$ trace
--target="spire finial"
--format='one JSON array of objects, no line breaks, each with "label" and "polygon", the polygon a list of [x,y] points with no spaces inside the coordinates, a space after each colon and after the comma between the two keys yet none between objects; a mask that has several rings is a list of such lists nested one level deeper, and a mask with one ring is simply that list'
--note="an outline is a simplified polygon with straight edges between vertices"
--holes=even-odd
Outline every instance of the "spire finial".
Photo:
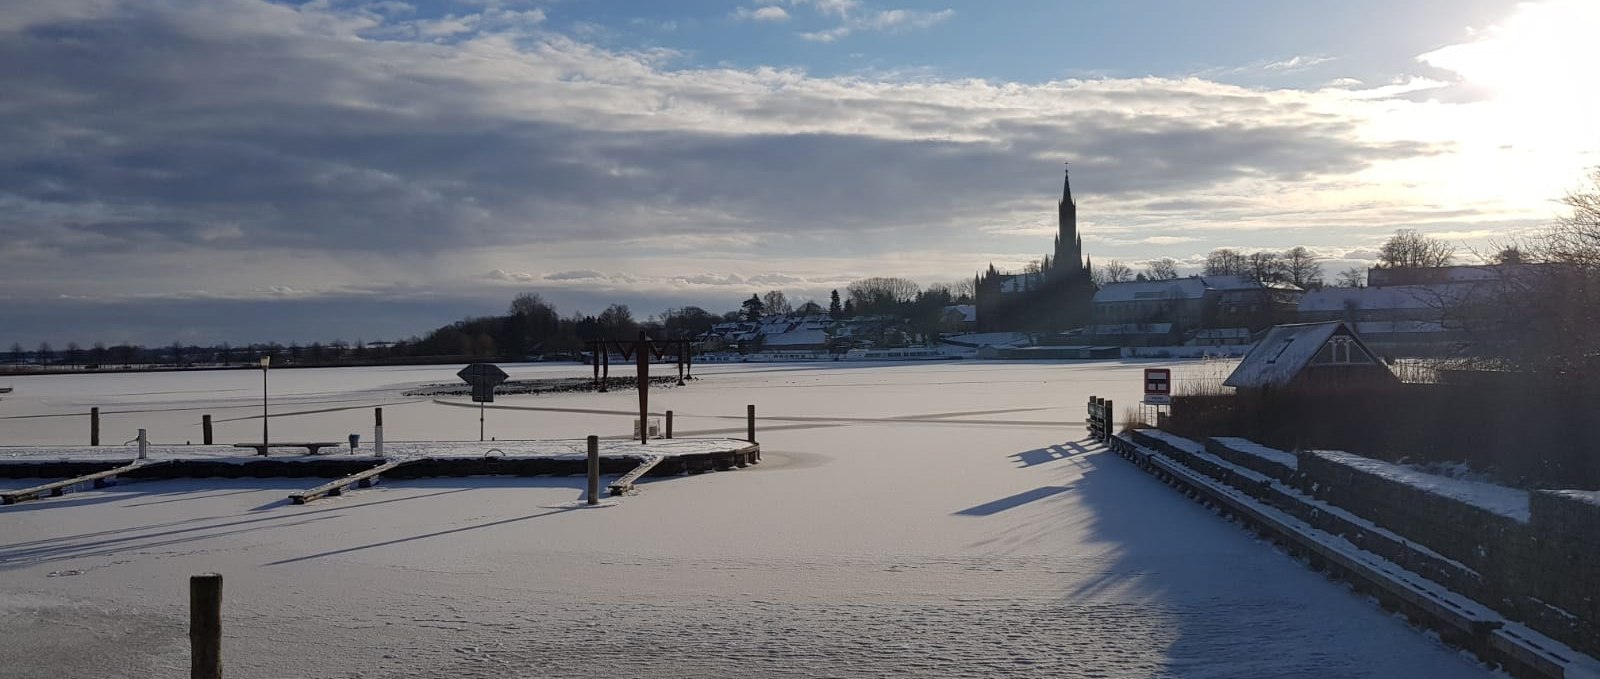
[{"label": "spire finial", "polygon": [[1063,165],[1067,166],[1064,172],[1064,182],[1062,202],[1066,205],[1074,205],[1071,194],[1070,187],[1070,162],[1064,162]]}]

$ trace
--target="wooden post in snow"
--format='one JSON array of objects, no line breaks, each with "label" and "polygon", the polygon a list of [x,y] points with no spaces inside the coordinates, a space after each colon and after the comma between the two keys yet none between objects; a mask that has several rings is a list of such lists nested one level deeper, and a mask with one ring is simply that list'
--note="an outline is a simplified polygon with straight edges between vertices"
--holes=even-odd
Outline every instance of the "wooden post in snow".
[{"label": "wooden post in snow", "polygon": [[747,407],[747,440],[752,443],[756,443],[756,408],[754,404],[749,404]]},{"label": "wooden post in snow", "polygon": [[90,413],[90,446],[100,446],[100,411],[99,407],[92,407]]},{"label": "wooden post in snow", "polygon": [[212,445],[214,440],[212,418],[211,414],[204,414],[202,417],[202,439],[204,445]]},{"label": "wooden post in snow", "polygon": [[665,410],[665,428],[664,437],[667,439],[673,439],[673,422],[674,416],[672,410]]},{"label": "wooden post in snow", "polygon": [[222,576],[217,573],[190,576],[190,603],[191,679],[222,679],[221,636]]},{"label": "wooden post in snow", "polygon": [[383,457],[383,411],[382,407],[375,407],[374,412],[375,421],[374,428],[374,455],[378,457]]},{"label": "wooden post in snow", "polygon": [[597,435],[589,435],[587,439],[587,505],[595,505],[599,503],[599,479],[600,475],[599,452],[599,440]]},{"label": "wooden post in snow", "polygon": [[640,444],[648,444],[648,403],[649,367],[651,351],[648,337],[645,331],[641,330],[635,346],[639,400]]}]

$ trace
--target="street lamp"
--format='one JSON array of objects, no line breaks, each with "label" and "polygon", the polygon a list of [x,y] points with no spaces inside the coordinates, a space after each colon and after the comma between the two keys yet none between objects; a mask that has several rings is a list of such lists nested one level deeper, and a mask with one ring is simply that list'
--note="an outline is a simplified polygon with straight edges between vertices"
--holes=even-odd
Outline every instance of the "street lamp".
[{"label": "street lamp", "polygon": [[262,454],[266,455],[269,441],[268,432],[268,413],[267,370],[270,364],[271,359],[270,355],[263,355],[260,359],[260,365],[262,369],[263,389],[263,410],[262,423],[263,427],[262,442]]}]

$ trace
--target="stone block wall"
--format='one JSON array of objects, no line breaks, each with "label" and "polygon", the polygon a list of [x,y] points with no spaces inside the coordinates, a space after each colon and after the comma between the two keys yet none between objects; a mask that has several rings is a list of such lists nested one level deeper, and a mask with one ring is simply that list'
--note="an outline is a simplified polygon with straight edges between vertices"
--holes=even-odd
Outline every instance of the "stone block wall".
[{"label": "stone block wall", "polygon": [[1600,504],[1592,494],[1569,491],[1539,491],[1529,492],[1525,520],[1498,512],[1407,482],[1397,466],[1338,453],[1316,451],[1299,453],[1294,485],[1306,493],[1370,521],[1474,570],[1484,587],[1474,594],[1481,602],[1548,635],[1592,655],[1600,654]]}]

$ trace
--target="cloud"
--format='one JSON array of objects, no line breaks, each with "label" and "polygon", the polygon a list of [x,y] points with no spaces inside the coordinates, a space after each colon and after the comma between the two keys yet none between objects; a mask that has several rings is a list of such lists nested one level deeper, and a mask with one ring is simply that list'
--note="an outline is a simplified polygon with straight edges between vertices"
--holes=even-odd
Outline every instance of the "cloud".
[{"label": "cloud", "polygon": [[576,270],[572,271],[565,271],[548,274],[543,277],[544,280],[557,281],[586,280],[609,280],[610,277],[603,273],[597,271],[587,270]]},{"label": "cloud", "polygon": [[[995,261],[1025,261],[1047,250],[1062,159],[1071,159],[1084,231],[1125,241],[1128,248],[1161,246],[1157,239],[1232,231],[1349,230],[1436,222],[1440,231],[1478,229],[1492,220],[1548,219],[1548,205],[1512,211],[1490,198],[1459,204],[1446,192],[1459,175],[1427,171],[1448,165],[1460,150],[1440,129],[1467,119],[1470,109],[1403,99],[1443,85],[1413,78],[1371,88],[1354,83],[1312,91],[1231,86],[1196,78],[1100,78],[1027,84],[944,78],[818,77],[793,69],[688,67],[672,49],[605,49],[556,31],[539,11],[493,6],[443,19],[420,19],[404,8],[225,0],[160,2],[60,0],[0,12],[0,66],[7,86],[0,123],[0,293],[10,302],[192,291],[191,296],[256,297],[272,294],[332,299],[380,299],[503,294],[509,285],[631,291],[637,295],[774,287],[821,291],[875,273],[941,281]],[[794,2],[753,8],[805,8],[853,31],[907,31],[949,21],[951,13],[875,9],[853,2]]]},{"label": "cloud", "polygon": [[769,22],[784,22],[790,19],[789,13],[781,7],[771,5],[756,8],[738,7],[732,14],[733,19],[744,21]]},{"label": "cloud", "polygon": [[1295,56],[1288,59],[1266,63],[1261,67],[1269,71],[1292,72],[1306,69],[1318,65],[1334,61],[1334,57],[1319,55]]},{"label": "cloud", "polygon": [[801,37],[807,40],[818,42],[833,42],[855,33],[865,31],[894,33],[912,30],[926,29],[945,21],[954,15],[954,11],[950,9],[935,11],[926,11],[894,9],[870,12],[860,15],[850,15],[841,9],[838,15],[845,21],[834,27],[823,30],[799,33]]}]

